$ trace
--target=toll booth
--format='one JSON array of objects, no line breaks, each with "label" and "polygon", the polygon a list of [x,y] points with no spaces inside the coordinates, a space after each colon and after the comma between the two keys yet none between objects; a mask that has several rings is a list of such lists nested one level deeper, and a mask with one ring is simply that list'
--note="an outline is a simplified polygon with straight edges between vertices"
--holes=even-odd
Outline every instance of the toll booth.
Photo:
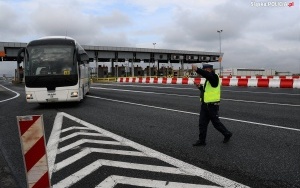
[{"label": "toll booth", "polygon": [[176,77],[178,77],[179,73],[178,75],[178,70],[177,70],[173,72],[173,76]]},{"label": "toll booth", "polygon": [[167,70],[167,75],[170,76],[174,76],[173,73],[173,69],[171,67],[167,67],[167,68],[166,72]]},{"label": "toll booth", "polygon": [[23,74],[24,70],[21,65],[20,67],[17,68],[19,69],[15,69],[15,74],[14,81],[12,82],[17,83],[22,83],[24,78],[24,72]]},{"label": "toll booth", "polygon": [[126,70],[124,66],[119,66],[118,69],[118,77],[125,77],[126,75],[126,71],[125,73]]},{"label": "toll booth", "polygon": [[[125,77],[126,76],[125,67],[123,66],[114,65],[116,66],[113,68],[112,69],[112,74],[115,75],[117,75],[117,77]],[[116,74],[115,73],[116,71]]]},{"label": "toll booth", "polygon": [[[153,66],[154,67],[150,67],[150,76],[156,76],[157,74],[157,68]],[[149,66],[147,66],[144,70],[144,72],[145,76],[149,76]]]},{"label": "toll booth", "polygon": [[144,75],[144,71],[143,71],[142,67],[136,66],[138,67],[134,67],[134,76],[143,76]]},{"label": "toll booth", "polygon": [[159,76],[164,76],[165,77],[169,76],[173,76],[173,69],[170,67],[161,67],[159,71]]},{"label": "toll booth", "polygon": [[98,78],[107,78],[108,76],[108,67],[99,65],[98,68]]}]

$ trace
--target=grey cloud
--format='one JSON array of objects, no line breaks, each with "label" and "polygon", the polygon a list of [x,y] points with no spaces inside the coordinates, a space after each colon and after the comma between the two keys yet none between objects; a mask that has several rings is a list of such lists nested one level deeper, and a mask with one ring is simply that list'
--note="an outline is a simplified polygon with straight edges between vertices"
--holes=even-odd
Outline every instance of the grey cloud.
[{"label": "grey cloud", "polygon": [[98,16],[98,18],[96,18],[97,22],[97,23],[102,25],[102,27],[108,27],[119,28],[119,27],[131,25],[131,21],[129,19],[127,15],[119,11],[113,11],[110,15],[106,16]]},{"label": "grey cloud", "polygon": [[2,26],[1,29],[1,35],[0,40],[9,42],[10,41],[15,41],[13,42],[19,41],[18,38],[18,36],[22,36],[26,34],[27,33],[27,29],[23,22],[22,21],[24,20],[20,19],[19,20],[18,14],[17,14],[15,9],[8,4],[10,3],[4,2],[0,2],[1,11],[0,12],[0,25]]}]

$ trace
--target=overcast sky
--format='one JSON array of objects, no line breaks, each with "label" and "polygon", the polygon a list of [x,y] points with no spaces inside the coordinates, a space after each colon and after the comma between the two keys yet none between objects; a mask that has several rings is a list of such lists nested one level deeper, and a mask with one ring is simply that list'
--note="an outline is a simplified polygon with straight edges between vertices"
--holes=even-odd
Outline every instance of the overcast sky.
[{"label": "overcast sky", "polygon": [[[48,35],[67,35],[74,38],[82,45],[109,46],[154,48],[153,43],[156,43],[155,48],[160,49],[190,50],[219,52],[220,47],[218,30],[224,30],[221,34],[222,48],[224,55],[222,64],[223,68],[260,68],[273,69],[279,71],[290,71],[294,73],[300,73],[300,5],[299,0],[284,1],[250,0],[127,0],[36,0],[0,0],[0,42],[27,42]],[[11,68],[8,63],[0,62],[0,73],[7,73]],[[283,6],[289,3],[294,6]]]}]

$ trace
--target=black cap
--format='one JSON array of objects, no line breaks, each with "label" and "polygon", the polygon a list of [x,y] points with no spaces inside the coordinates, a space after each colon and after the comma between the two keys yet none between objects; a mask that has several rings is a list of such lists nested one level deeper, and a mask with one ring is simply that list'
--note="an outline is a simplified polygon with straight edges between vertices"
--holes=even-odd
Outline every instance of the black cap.
[{"label": "black cap", "polygon": [[213,65],[208,63],[205,64],[204,63],[202,69],[211,68],[213,68]]}]

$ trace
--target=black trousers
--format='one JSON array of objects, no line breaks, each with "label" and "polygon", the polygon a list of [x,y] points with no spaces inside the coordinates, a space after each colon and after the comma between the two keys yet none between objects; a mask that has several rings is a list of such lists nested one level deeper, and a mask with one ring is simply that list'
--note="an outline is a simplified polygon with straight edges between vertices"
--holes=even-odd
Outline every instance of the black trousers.
[{"label": "black trousers", "polygon": [[219,118],[219,105],[202,103],[200,112],[199,123],[199,141],[205,143],[206,139],[207,132],[207,128],[210,121],[211,121],[215,129],[216,129],[225,136],[231,134],[221,122]]}]

